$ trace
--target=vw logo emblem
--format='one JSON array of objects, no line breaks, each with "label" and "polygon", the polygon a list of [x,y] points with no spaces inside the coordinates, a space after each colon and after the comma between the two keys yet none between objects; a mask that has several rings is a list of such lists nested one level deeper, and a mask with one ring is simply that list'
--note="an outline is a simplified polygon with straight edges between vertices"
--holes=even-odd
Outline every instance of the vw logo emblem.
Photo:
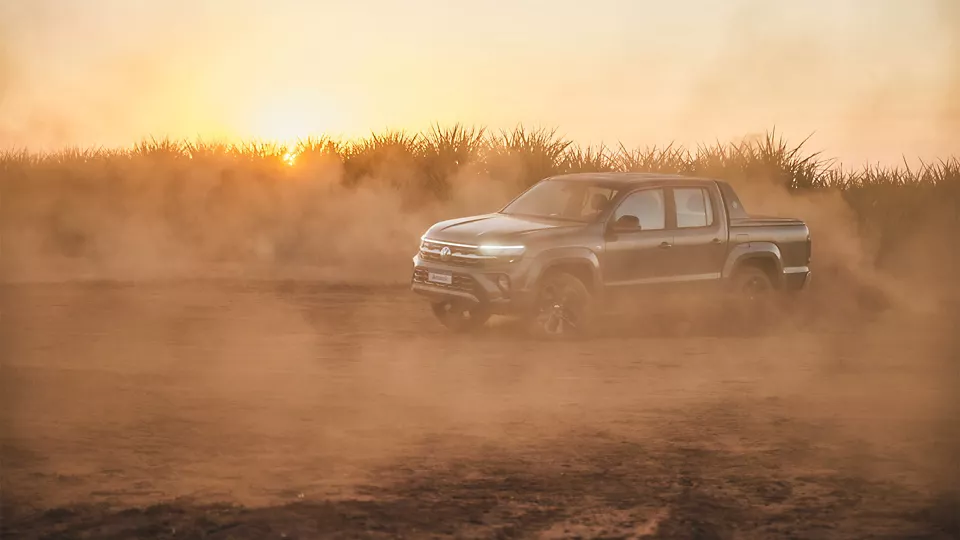
[{"label": "vw logo emblem", "polygon": [[449,260],[449,259],[451,255],[451,250],[450,248],[445,246],[440,251],[440,256],[441,260],[445,261]]}]

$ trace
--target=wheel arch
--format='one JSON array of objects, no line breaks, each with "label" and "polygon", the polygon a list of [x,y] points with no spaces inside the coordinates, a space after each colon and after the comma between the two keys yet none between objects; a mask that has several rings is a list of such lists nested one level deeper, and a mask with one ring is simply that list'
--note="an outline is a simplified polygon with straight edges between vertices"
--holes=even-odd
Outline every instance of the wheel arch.
[{"label": "wheel arch", "polygon": [[542,263],[534,283],[540,283],[544,277],[550,273],[562,271],[569,273],[580,279],[592,294],[598,294],[602,289],[600,280],[599,259],[593,251],[586,249],[577,249],[573,250],[564,250],[549,254]]},{"label": "wheel arch", "polygon": [[783,288],[783,271],[782,256],[779,248],[774,242],[751,242],[751,243],[738,245],[731,251],[723,270],[723,277],[727,279],[731,278],[744,267],[757,267],[767,274],[775,288],[779,289]]}]

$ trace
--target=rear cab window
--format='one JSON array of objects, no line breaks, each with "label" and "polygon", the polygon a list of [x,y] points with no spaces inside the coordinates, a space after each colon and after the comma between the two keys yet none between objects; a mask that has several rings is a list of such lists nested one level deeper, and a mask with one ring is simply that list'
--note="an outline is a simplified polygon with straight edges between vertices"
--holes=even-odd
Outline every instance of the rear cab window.
[{"label": "rear cab window", "polygon": [[713,206],[709,191],[702,187],[686,187],[684,188],[674,188],[673,192],[675,205],[676,225],[678,229],[689,228],[711,227],[714,223],[714,217]]}]

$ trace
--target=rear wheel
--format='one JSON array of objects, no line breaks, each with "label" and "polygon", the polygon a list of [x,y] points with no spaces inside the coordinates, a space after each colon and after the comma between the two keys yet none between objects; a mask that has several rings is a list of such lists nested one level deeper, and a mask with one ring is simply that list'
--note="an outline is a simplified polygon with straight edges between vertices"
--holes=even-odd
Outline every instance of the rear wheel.
[{"label": "rear wheel", "polygon": [[740,323],[756,329],[771,324],[774,320],[776,309],[776,301],[779,295],[768,273],[761,268],[752,265],[739,268],[733,278],[730,291],[733,309],[739,315],[736,320]]},{"label": "rear wheel", "polygon": [[766,272],[761,268],[754,266],[745,266],[737,271],[734,281],[734,291],[742,301],[749,303],[763,302],[772,298],[773,294],[776,290]]},{"label": "rear wheel", "polygon": [[557,339],[588,335],[592,329],[593,315],[593,298],[586,286],[580,279],[566,272],[557,272],[549,274],[542,279],[538,292],[531,324],[533,332],[536,336]]},{"label": "rear wheel", "polygon": [[490,317],[489,311],[478,304],[448,300],[448,301],[433,302],[431,305],[433,313],[442,324],[449,329],[456,332],[465,332],[474,330],[483,326]]}]

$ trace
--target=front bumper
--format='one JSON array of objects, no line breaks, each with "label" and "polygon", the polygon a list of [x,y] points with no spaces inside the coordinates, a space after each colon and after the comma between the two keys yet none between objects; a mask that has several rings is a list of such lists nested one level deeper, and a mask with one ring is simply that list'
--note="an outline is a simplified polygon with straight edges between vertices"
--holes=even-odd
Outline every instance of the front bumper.
[{"label": "front bumper", "polygon": [[[510,313],[522,310],[529,304],[530,293],[525,288],[523,265],[516,263],[478,267],[469,267],[446,264],[431,260],[425,260],[418,255],[413,258],[413,268],[411,278],[411,291],[434,301],[455,300],[483,305],[495,313]],[[430,272],[447,274],[451,276],[451,284],[432,283],[428,278]],[[504,289],[500,284],[501,276],[506,276],[510,286]]]}]

